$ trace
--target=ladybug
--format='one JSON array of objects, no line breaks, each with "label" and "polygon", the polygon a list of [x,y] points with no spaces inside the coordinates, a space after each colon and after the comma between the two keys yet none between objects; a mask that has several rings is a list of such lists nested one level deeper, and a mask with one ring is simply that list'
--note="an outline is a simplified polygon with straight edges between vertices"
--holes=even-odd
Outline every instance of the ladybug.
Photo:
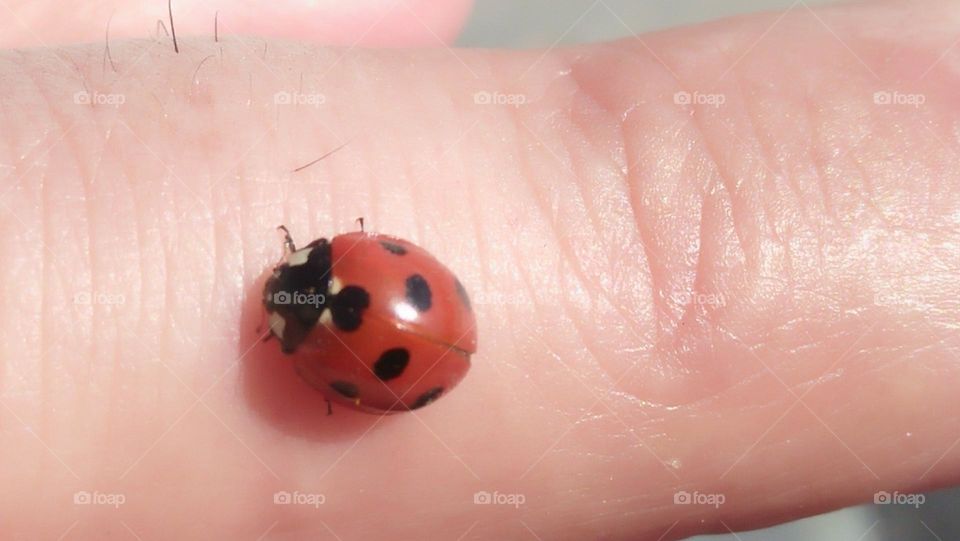
[{"label": "ladybug", "polygon": [[298,250],[285,226],[278,227],[284,234],[284,256],[266,282],[263,298],[270,335],[277,339],[283,352],[294,357],[294,364],[300,377],[331,401],[369,413],[397,412],[417,409],[431,403],[456,386],[470,368],[470,357],[476,351],[477,339],[475,319],[466,290],[453,273],[425,250],[405,240],[366,232],[362,231],[314,240]]}]

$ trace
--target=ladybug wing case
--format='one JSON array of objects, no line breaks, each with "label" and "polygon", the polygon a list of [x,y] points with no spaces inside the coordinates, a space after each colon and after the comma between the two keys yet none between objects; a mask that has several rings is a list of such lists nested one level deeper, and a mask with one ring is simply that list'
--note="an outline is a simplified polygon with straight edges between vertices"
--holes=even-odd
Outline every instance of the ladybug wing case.
[{"label": "ladybug wing case", "polygon": [[335,237],[331,243],[331,281],[329,307],[297,353],[296,367],[301,376],[333,401],[366,411],[402,411],[425,406],[452,388],[463,378],[470,366],[470,355],[476,351],[477,336],[475,319],[465,290],[453,273],[423,249],[405,241],[391,237],[361,233],[353,233]]},{"label": "ladybug wing case", "polygon": [[379,320],[370,319],[366,323],[366,335],[344,334],[326,327],[317,329],[317,343],[319,350],[304,348],[297,352],[296,368],[301,377],[326,395],[331,401],[366,411],[403,411],[425,406],[459,383],[470,367],[469,356],[461,351],[405,333],[397,333],[394,327]]}]

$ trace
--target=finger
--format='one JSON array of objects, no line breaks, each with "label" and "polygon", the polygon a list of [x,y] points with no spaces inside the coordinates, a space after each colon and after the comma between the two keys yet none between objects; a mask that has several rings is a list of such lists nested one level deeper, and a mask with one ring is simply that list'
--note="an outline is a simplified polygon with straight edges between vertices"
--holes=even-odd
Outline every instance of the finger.
[{"label": "finger", "polygon": [[78,42],[104,42],[108,30],[111,39],[168,36],[172,25],[181,37],[192,35],[214,38],[215,34],[253,35],[331,45],[387,47],[437,45],[452,42],[459,33],[472,4],[469,0],[430,2],[419,0],[389,1],[381,0],[311,3],[292,0],[231,2],[223,1],[173,1],[168,11],[167,2],[119,0],[101,0],[86,4],[83,10],[65,10],[56,2],[13,1],[0,8],[7,16],[0,18],[0,47],[36,47]]},{"label": "finger", "polygon": [[[330,531],[343,538],[504,537],[651,539],[760,525],[871,499],[878,490],[916,491],[957,482],[957,421],[948,414],[957,383],[953,328],[957,294],[954,76],[948,52],[956,30],[956,14],[930,4],[922,13],[890,5],[762,17],[599,46],[543,53],[387,52],[353,55],[272,44],[265,63],[252,65],[249,43],[232,41],[219,48],[193,41],[180,56],[143,42],[117,43],[118,81],[95,47],[7,56],[4,76],[7,181],[2,218],[5,298],[0,324],[3,370],[2,447],[5,452],[3,509],[17,509],[13,532],[93,534],[121,522],[135,531],[228,537],[262,532],[299,537]],[[379,230],[416,240],[454,268],[476,299],[481,349],[463,386],[423,412],[381,420],[341,410],[328,419],[321,397],[299,382],[273,344],[257,345],[258,283],[281,253],[274,227],[285,222],[299,239],[351,230],[358,215]],[[120,507],[72,504],[78,491],[125,495]],[[293,170],[345,142],[345,149],[297,173]],[[273,504],[277,492],[307,495],[296,504]]]}]

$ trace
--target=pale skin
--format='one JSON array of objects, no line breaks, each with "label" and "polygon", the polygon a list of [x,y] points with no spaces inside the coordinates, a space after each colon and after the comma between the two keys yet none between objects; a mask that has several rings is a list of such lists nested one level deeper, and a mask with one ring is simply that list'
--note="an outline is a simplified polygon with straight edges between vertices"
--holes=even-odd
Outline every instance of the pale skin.
[{"label": "pale skin", "polygon": [[[35,21],[0,54],[0,361],[0,504],[5,538],[65,539],[665,539],[758,527],[874,499],[877,490],[915,492],[949,486],[960,480],[956,322],[960,316],[960,183],[957,100],[960,12],[948,3],[928,2],[920,9],[885,3],[755,16],[609,43],[545,51],[351,50],[222,34],[219,44],[186,14],[177,55],[169,39],[126,40],[149,33],[118,28],[105,69],[102,43],[63,47]],[[260,287],[284,251],[279,224],[287,224],[297,244],[355,229],[361,215],[367,229],[401,236],[424,246],[456,272],[474,299],[481,344],[461,387],[419,412],[381,418],[337,408],[327,417],[323,396],[301,382],[274,342],[261,343]],[[455,35],[466,8],[436,19],[432,32],[391,42],[428,45]],[[724,495],[722,505],[675,505],[676,492]],[[475,505],[477,491],[523,496],[523,505]],[[274,505],[277,491],[324,496],[319,505]],[[124,498],[119,506],[73,504],[77,491]],[[346,141],[344,148],[301,172],[296,169]],[[875,92],[890,92],[895,104],[876,103]],[[380,29],[373,44],[390,43],[390,30]],[[100,40],[101,30],[68,38]]]}]

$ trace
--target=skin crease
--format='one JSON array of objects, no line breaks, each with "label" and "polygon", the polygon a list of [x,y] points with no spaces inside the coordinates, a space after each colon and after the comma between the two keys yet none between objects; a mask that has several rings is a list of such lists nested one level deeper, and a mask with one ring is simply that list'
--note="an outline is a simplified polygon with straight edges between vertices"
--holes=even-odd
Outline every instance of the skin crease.
[{"label": "skin crease", "polygon": [[[0,253],[6,254],[0,273],[0,475],[4,538],[344,539],[676,539],[696,533],[753,528],[868,500],[879,490],[910,492],[949,486],[960,479],[957,406],[958,179],[956,7],[928,2],[921,10],[890,3],[754,16],[611,43],[542,52],[336,50],[294,43],[239,40],[182,39],[178,56],[167,41],[112,41],[117,72],[102,66],[102,45],[0,52]],[[276,224],[287,224],[298,243],[351,230],[360,215],[370,228],[420,243],[457,273],[473,297],[481,337],[471,372],[456,391],[417,413],[380,418],[338,409],[328,418],[322,397],[301,383],[274,343],[259,343],[260,287],[282,250]],[[724,494],[723,506],[674,505],[676,491]],[[523,494],[522,506],[473,504],[475,491]],[[276,491],[325,495],[321,506],[272,504]],[[81,490],[125,496],[121,506],[72,504]],[[875,104],[875,91],[924,95],[923,106]],[[677,91],[725,96],[720,107],[675,104]],[[524,96],[522,106],[476,104],[477,91]],[[76,104],[80,91],[125,97],[122,106]],[[346,141],[346,147],[302,172],[291,171]],[[300,105],[277,103],[278,92],[301,95]]]}]

